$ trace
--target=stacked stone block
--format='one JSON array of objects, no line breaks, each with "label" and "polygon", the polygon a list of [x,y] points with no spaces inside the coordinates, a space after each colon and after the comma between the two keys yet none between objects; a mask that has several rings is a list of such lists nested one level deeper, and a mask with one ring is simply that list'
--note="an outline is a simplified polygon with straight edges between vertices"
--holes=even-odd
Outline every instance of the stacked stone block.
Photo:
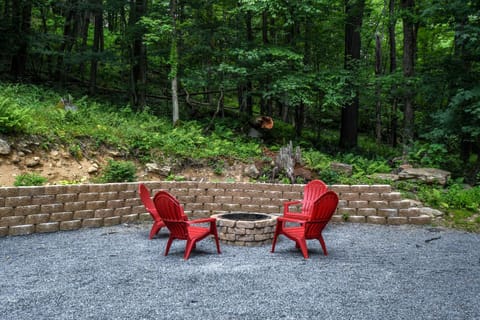
[{"label": "stacked stone block", "polygon": [[[116,183],[112,184],[90,184],[32,187],[0,187],[0,236],[75,230],[81,228],[111,226],[118,224],[152,220],[138,197],[138,183]],[[201,182],[144,182],[153,194],[159,190],[166,190],[176,196],[191,219],[208,217],[214,214],[234,212],[255,212],[282,215],[284,201],[297,200],[302,198],[304,185],[292,185],[253,183]],[[330,188],[339,194],[340,202],[336,213],[333,218],[333,222],[357,222],[381,224],[427,224],[431,222],[431,217],[422,214],[420,209],[412,201],[402,198],[400,193],[392,191],[390,185],[334,185]]]},{"label": "stacked stone block", "polygon": [[406,199],[402,199],[401,193],[392,191],[391,185],[334,185],[330,188],[339,194],[340,201],[335,215],[331,219],[336,222],[344,221],[349,222],[398,225],[401,224],[427,224],[431,222],[431,217],[427,215],[423,215],[420,210],[413,201]]},{"label": "stacked stone block", "polygon": [[276,223],[277,216],[271,216],[261,220],[253,221],[232,220],[226,219],[221,217],[221,214],[211,215],[217,219],[217,229],[220,242],[231,245],[244,246],[261,246],[272,242]]}]

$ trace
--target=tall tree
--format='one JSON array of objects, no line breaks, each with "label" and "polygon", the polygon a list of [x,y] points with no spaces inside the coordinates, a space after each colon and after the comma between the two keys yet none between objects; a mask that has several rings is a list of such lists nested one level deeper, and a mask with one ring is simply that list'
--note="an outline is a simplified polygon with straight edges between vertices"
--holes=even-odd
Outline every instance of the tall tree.
[{"label": "tall tree", "polygon": [[93,50],[93,56],[91,60],[90,75],[90,93],[94,94],[96,91],[97,76],[98,66],[98,53],[102,50],[103,36],[103,11],[102,0],[92,0],[93,9],[94,17],[94,34],[92,52]]},{"label": "tall tree", "polygon": [[[396,0],[389,0],[389,15],[388,24],[389,46],[389,54],[390,66],[389,70],[391,74],[395,73],[397,68],[396,42],[396,37],[395,28],[397,19],[396,17],[395,8]],[[391,118],[390,129],[391,132],[390,137],[392,146],[396,148],[397,142],[397,130],[398,125],[397,112],[397,107],[398,101],[396,96],[394,96],[392,102]],[[395,91],[397,85],[393,85],[392,91]]]},{"label": "tall tree", "polygon": [[405,80],[406,87],[404,93],[404,129],[403,140],[404,146],[408,147],[413,142],[414,134],[414,87],[412,82],[414,74],[416,38],[415,23],[415,0],[401,0],[400,3],[402,9],[403,37],[403,73]]},{"label": "tall tree", "polygon": [[59,79],[62,83],[65,82],[67,75],[70,69],[70,62],[67,66],[66,58],[70,56],[75,43],[76,37],[80,31],[78,27],[79,27],[80,5],[79,0],[68,0],[64,3],[60,4],[62,11],[64,19],[63,30],[63,38],[60,46],[59,53],[57,61],[56,70],[56,76],[58,81]]},{"label": "tall tree", "polygon": [[177,28],[178,10],[178,5],[177,0],[170,0],[170,11],[172,27],[172,38],[171,42],[170,63],[171,94],[172,98],[172,120],[175,125],[179,119],[179,112],[178,89],[178,33]]},{"label": "tall tree", "polygon": [[31,28],[31,23],[32,5],[30,0],[22,0],[13,5],[13,13],[12,25],[15,31],[15,35],[17,38],[16,47],[16,51],[12,58],[11,67],[11,73],[16,78],[23,76],[26,70],[27,57],[28,51]]},{"label": "tall tree", "polygon": [[[345,39],[344,62],[345,69],[353,72],[357,68],[360,57],[361,43],[361,35],[360,33],[363,21],[363,16],[365,5],[365,0],[345,0]],[[358,123],[359,101],[358,89],[354,88],[355,94],[352,100],[342,108],[341,117],[340,140],[340,147],[346,149],[351,149],[357,147],[358,129]]]},{"label": "tall tree", "polygon": [[380,81],[378,81],[380,77],[383,73],[382,64],[382,57],[381,38],[380,34],[376,32],[375,37],[375,73],[377,80],[375,91],[376,101],[376,122],[375,127],[376,137],[376,141],[379,145],[382,141],[382,111],[381,92]]},{"label": "tall tree", "polygon": [[133,35],[132,44],[132,53],[131,57],[132,61],[130,94],[132,105],[140,109],[144,107],[146,103],[146,74],[147,64],[146,47],[143,42],[143,38],[145,31],[143,27],[139,22],[146,13],[147,11],[147,0],[136,0],[131,2],[131,12],[130,23]]}]

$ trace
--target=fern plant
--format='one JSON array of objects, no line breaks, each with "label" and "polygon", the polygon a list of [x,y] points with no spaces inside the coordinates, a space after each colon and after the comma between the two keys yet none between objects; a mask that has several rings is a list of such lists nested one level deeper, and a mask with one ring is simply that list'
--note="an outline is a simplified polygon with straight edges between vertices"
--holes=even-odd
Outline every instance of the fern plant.
[{"label": "fern plant", "polygon": [[47,178],[44,177],[35,173],[24,173],[26,174],[22,174],[15,177],[14,186],[39,186],[43,185],[47,182]]},{"label": "fern plant", "polygon": [[20,108],[14,101],[7,97],[0,97],[0,133],[21,133],[26,132],[29,124],[31,120],[30,110],[26,108]]},{"label": "fern plant", "polygon": [[134,182],[136,179],[136,168],[134,163],[130,161],[120,161],[110,160],[103,173],[101,177],[100,176],[100,181],[105,183],[124,182]]}]

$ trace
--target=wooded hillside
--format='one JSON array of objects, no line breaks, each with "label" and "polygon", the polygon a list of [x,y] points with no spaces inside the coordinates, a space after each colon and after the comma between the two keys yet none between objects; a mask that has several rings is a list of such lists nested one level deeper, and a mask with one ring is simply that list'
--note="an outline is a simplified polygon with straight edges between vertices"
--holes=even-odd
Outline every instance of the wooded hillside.
[{"label": "wooded hillside", "polygon": [[480,2],[463,0],[316,0],[301,1],[268,0],[201,0],[187,1],[107,0],[21,1],[1,0],[0,5],[0,67],[3,81],[39,83],[66,88],[79,88],[90,95],[107,94],[112,100],[123,101],[139,111],[147,108],[161,115],[166,109],[173,122],[194,117],[222,117],[234,111],[247,120],[257,115],[268,116],[294,125],[296,138],[300,138],[306,129],[320,136],[326,129],[338,132],[338,150],[356,150],[359,135],[368,135],[378,143],[399,146],[404,152],[417,154],[426,165],[440,166],[476,182],[480,168]]}]

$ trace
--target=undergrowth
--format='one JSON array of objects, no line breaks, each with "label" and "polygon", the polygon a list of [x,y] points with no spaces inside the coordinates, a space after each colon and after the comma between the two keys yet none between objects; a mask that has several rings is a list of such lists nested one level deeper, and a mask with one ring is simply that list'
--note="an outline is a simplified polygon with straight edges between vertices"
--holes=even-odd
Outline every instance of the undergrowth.
[{"label": "undergrowth", "polygon": [[[113,148],[122,153],[125,158],[139,160],[144,163],[154,161],[160,164],[164,161],[193,161],[203,159],[213,167],[216,174],[223,174],[223,160],[232,159],[245,162],[266,161],[262,148],[277,151],[291,140],[294,132],[292,126],[277,120],[275,126],[262,140],[248,137],[239,118],[218,119],[212,126],[198,120],[182,121],[173,126],[170,118],[155,116],[155,106],[146,107],[142,112],[135,112],[129,105],[119,106],[96,101],[86,96],[79,96],[73,100],[75,108],[69,112],[59,105],[60,98],[69,93],[60,93],[39,86],[0,84],[0,133],[8,135],[34,135],[42,138],[42,148],[49,149],[58,144],[67,145],[71,155],[78,160],[85,156],[87,149]],[[367,184],[386,183],[371,176],[377,173],[390,173],[395,163],[391,160],[401,155],[400,151],[359,136],[359,148],[355,153],[341,154],[336,144],[338,133],[326,130],[317,135],[306,130],[304,138],[294,143],[301,147],[304,164],[328,184]],[[480,231],[479,205],[480,187],[466,189],[459,183],[453,184],[444,189],[413,183],[405,183],[394,186],[430,206],[446,211],[446,220],[450,225],[472,231]],[[410,163],[439,167],[447,161],[459,166],[458,160],[444,151],[440,145],[423,145],[417,142],[408,153]],[[108,164],[112,170],[106,170],[101,181],[134,181],[134,172],[128,162]],[[351,174],[343,174],[331,169],[332,162],[342,162],[352,166]],[[43,179],[36,177],[22,177],[21,185],[44,183]],[[268,182],[268,176],[262,175],[257,180]],[[285,177],[280,175],[279,182],[289,183]],[[181,179],[173,175],[167,179]],[[297,183],[305,182],[300,178]]]}]

